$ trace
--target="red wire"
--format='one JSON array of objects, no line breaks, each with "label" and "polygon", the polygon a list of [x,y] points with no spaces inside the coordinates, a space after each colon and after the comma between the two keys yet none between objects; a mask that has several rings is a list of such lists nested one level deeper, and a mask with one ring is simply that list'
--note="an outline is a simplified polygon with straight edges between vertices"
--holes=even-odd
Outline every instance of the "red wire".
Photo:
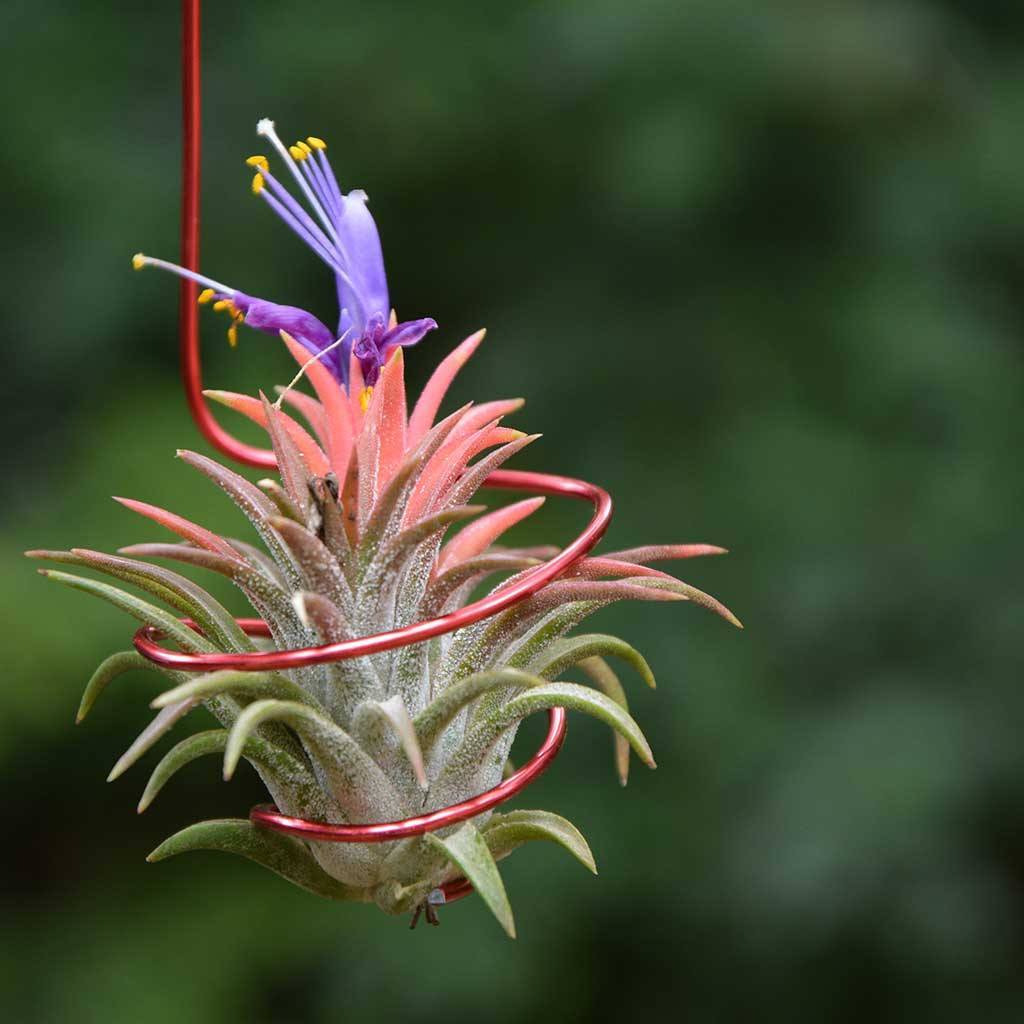
[{"label": "red wire", "polygon": [[384,842],[430,832],[476,816],[511,798],[543,772],[557,754],[564,740],[566,729],[566,714],[564,708],[552,708],[549,712],[549,731],[540,748],[528,762],[492,789],[455,805],[415,817],[384,823],[351,825],[314,822],[282,814],[271,805],[259,805],[250,811],[250,820],[262,826],[307,840],[338,842]]},{"label": "red wire", "polygon": [[[182,152],[181,265],[195,272],[199,271],[200,190],[201,174],[201,67],[200,0],[182,0],[182,81],[183,121]],[[236,461],[259,468],[276,468],[273,451],[255,447],[238,440],[216,422],[203,395],[196,283],[182,278],[179,293],[179,340],[181,375],[190,412],[198,428],[211,444]]]}]

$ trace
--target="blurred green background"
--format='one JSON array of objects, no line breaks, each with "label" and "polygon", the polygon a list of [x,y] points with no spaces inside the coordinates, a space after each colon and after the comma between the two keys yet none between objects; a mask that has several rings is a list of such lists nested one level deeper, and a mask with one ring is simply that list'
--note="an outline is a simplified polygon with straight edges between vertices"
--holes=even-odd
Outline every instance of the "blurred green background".
[{"label": "blurred green background", "polygon": [[[393,299],[404,316],[434,315],[442,327],[407,359],[415,386],[455,342],[484,323],[491,331],[453,398],[528,397],[516,424],[546,435],[518,464],[592,478],[617,496],[611,544],[711,540],[733,554],[683,566],[682,576],[727,601],[748,626],[743,634],[693,607],[614,607],[595,621],[643,649],[661,681],[653,694],[632,680],[632,703],[660,762],[618,789],[603,729],[575,718],[559,763],[518,805],[560,810],[589,836],[602,875],[595,880],[553,847],[528,846],[503,867],[521,936],[511,943],[473,898],[443,912],[443,928],[414,931],[370,908],[323,903],[250,864],[210,852],[148,867],[143,858],[162,838],[197,817],[242,815],[261,792],[251,772],[225,786],[211,758],[189,767],[141,819],[133,810],[154,756],[109,787],[105,772],[149,717],[156,676],[122,679],[79,729],[72,724],[81,687],[100,658],[127,645],[133,625],[110,608],[37,579],[21,549],[81,545],[106,549],[159,535],[108,500],[111,493],[142,497],[232,533],[239,523],[229,503],[171,456],[178,446],[202,447],[175,384],[176,289],[167,277],[130,274],[133,251],[176,256],[179,123],[177,5],[6,1],[2,13],[5,425],[0,595],[6,662],[0,743],[5,815],[0,1003],[9,1021],[307,1023],[345,1020],[682,1018],[694,1021],[1018,1021],[1024,1018],[1024,792],[1020,417],[1024,383],[1024,9],[1018,3],[661,1],[215,3],[205,15],[205,270],[246,290],[334,315],[330,278],[249,194],[246,168],[258,116],[274,116],[285,136],[324,135],[344,185],[366,187],[383,237]],[[284,381],[291,367],[269,339],[246,330],[236,352],[223,343],[224,320],[203,315],[209,384],[246,391]],[[523,540],[567,539],[583,521],[581,510],[551,502]]]}]

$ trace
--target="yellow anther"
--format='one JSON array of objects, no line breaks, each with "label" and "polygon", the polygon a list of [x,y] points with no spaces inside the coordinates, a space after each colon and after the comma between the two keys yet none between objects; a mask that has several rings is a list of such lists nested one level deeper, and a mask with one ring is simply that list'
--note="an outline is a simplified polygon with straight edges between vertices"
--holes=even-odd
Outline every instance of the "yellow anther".
[{"label": "yellow anther", "polygon": [[253,155],[246,159],[246,164],[251,167],[257,167],[265,170],[269,168],[268,159],[262,155]]},{"label": "yellow anther", "polygon": [[318,150],[325,150],[327,147],[325,141],[317,137],[309,136],[306,140],[311,147]]},{"label": "yellow anther", "polygon": [[237,347],[238,342],[237,329],[237,322],[233,322],[229,327],[227,331],[227,337],[229,344],[232,348]]},{"label": "yellow anther", "polygon": [[253,195],[258,195],[263,189],[265,185],[265,180],[262,174],[258,172],[254,176],[251,185]]},{"label": "yellow anther", "polygon": [[312,150],[308,144],[300,140],[296,144],[298,148],[299,148],[308,156],[312,154]]},{"label": "yellow anther", "polygon": [[298,145],[293,145],[288,147],[290,155],[297,161],[305,160],[307,155],[305,151],[301,149]]},{"label": "yellow anther", "polygon": [[211,301],[215,294],[214,290],[211,288],[205,288],[199,295],[197,300],[199,305],[205,305]]},{"label": "yellow anther", "polygon": [[132,256],[132,265],[134,270],[142,270],[146,265],[146,258],[142,253],[138,253]]},{"label": "yellow anther", "polygon": [[365,414],[369,406],[374,388],[371,386],[363,389],[360,395],[360,405],[361,411]]},{"label": "yellow anther", "polygon": [[219,312],[230,309],[232,303],[230,299],[224,298],[226,299],[221,299],[214,303],[213,307],[214,311]]}]

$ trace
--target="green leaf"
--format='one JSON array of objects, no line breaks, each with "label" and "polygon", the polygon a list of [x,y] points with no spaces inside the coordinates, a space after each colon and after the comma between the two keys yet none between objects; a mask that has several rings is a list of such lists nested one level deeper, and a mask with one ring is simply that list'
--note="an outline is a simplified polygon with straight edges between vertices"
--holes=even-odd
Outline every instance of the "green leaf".
[{"label": "green leaf", "polygon": [[[99,665],[88,682],[82,696],[76,717],[76,724],[81,723],[91,710],[99,696],[113,680],[130,671],[160,671],[154,664],[133,650],[114,653]],[[185,678],[180,674],[174,672],[173,676],[177,678]],[[162,674],[170,674],[165,669]]]},{"label": "green leaf", "polygon": [[163,692],[150,703],[152,708],[161,708],[185,699],[204,700],[215,696],[226,695],[237,698],[271,698],[294,701],[305,704],[317,711],[323,710],[315,699],[302,688],[282,675],[274,673],[227,670],[217,670],[194,678],[170,690]]},{"label": "green leaf", "polygon": [[497,689],[512,686],[522,688],[544,685],[547,680],[518,669],[504,668],[493,671],[474,674],[449,687],[416,716],[413,723],[423,752],[429,752],[443,731],[460,711],[483,694]]},{"label": "green leaf", "polygon": [[451,785],[455,780],[464,779],[478,769],[500,738],[517,724],[519,720],[536,711],[556,707],[584,712],[604,722],[625,737],[644,763],[652,768],[656,767],[650,748],[637,723],[617,704],[603,694],[583,685],[559,682],[533,688],[515,697],[503,706],[488,711],[470,731],[446,767],[442,781]]},{"label": "green leaf", "polygon": [[173,615],[121,589],[102,582],[59,571],[44,569],[39,572],[43,576],[84,592],[100,597],[146,624],[156,628],[175,641],[185,650],[191,653],[211,652],[216,649],[198,633],[184,625]]},{"label": "green leaf", "polygon": [[[580,661],[579,666],[591,679],[594,685],[628,712],[628,703],[624,689],[617,675],[603,659],[595,656]],[[624,788],[628,781],[630,754],[629,742],[616,732],[613,736],[615,765],[620,783]]]},{"label": "green leaf", "polygon": [[[154,768],[138,805],[138,813],[144,812],[173,775],[186,765],[203,756],[223,752],[228,742],[229,732],[223,729],[215,729],[194,734],[184,739],[171,749]],[[258,737],[250,737],[243,746],[242,756],[279,780],[293,786],[299,783],[316,785],[307,769],[288,753]]]},{"label": "green leaf", "polygon": [[305,743],[324,786],[354,820],[371,820],[368,815],[377,816],[372,820],[386,820],[403,816],[402,808],[392,785],[379,767],[357,742],[332,721],[303,704],[290,701],[262,700],[248,705],[239,715],[231,731],[224,759],[224,778],[229,779],[233,773],[249,736],[262,725],[269,722],[283,722],[296,731]]},{"label": "green leaf", "polygon": [[634,667],[646,684],[652,689],[656,687],[655,678],[646,660],[638,651],[625,641],[613,636],[601,634],[584,634],[557,641],[547,646],[545,650],[529,664],[529,670],[552,680],[568,668],[590,657],[617,657]]},{"label": "green leaf", "polygon": [[225,608],[200,586],[171,570],[133,559],[82,549],[73,549],[69,552],[49,553],[48,557],[63,562],[87,567],[133,585],[196,621],[205,634],[219,646],[231,651],[248,652],[254,649],[252,643]]},{"label": "green leaf", "polygon": [[159,739],[196,706],[196,701],[186,700],[162,709],[151,721],[116,762],[107,778],[108,783],[114,781],[143,756]]},{"label": "green leaf", "polygon": [[574,825],[566,819],[551,812],[536,810],[518,810],[505,814],[495,814],[480,831],[496,862],[504,858],[526,842],[540,840],[553,842],[563,847],[592,873],[598,874],[592,853],[584,837]]},{"label": "green leaf", "polygon": [[352,721],[353,734],[357,736],[364,747],[379,745],[379,732],[383,727],[396,737],[406,756],[421,789],[427,791],[428,783],[422,752],[413,723],[401,695],[396,694],[384,702],[366,701],[358,707]]},{"label": "green leaf", "polygon": [[466,822],[456,833],[444,839],[432,833],[424,836],[428,844],[446,855],[451,862],[460,869],[511,938],[516,938],[515,925],[509,901],[495,861],[483,837],[471,822]]},{"label": "green leaf", "polygon": [[316,895],[337,900],[367,902],[371,899],[370,891],[346,886],[329,875],[319,866],[305,846],[297,839],[257,827],[245,819],[221,819],[196,823],[180,831],[163,842],[146,859],[153,864],[181,853],[202,850],[213,850],[242,856],[272,871],[296,885]]}]

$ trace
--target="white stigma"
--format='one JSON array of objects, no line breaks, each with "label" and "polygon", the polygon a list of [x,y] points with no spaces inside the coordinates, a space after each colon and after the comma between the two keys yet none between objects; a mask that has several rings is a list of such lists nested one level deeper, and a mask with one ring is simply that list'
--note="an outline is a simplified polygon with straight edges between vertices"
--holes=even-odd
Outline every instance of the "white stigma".
[{"label": "white stigma", "polygon": [[270,118],[262,118],[258,121],[256,130],[258,135],[269,137],[275,133],[275,124]]}]

